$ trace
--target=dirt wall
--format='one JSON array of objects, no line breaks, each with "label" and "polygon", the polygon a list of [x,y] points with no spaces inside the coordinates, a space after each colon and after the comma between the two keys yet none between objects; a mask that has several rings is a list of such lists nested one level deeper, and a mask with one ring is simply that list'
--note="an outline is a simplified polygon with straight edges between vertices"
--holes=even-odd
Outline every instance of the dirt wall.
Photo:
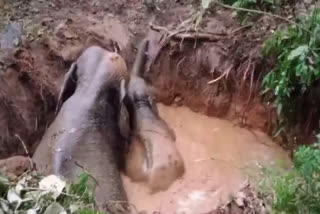
[{"label": "dirt wall", "polygon": [[[149,27],[150,22],[158,26],[165,26],[167,30],[173,30],[178,26],[185,28],[184,21],[192,17],[195,11],[194,2],[162,2],[155,8],[144,5],[142,1],[111,1],[107,3],[98,0],[89,3],[82,1],[55,1],[5,2],[4,14],[11,14],[12,21],[23,22],[23,28],[18,40],[13,40],[13,48],[9,51],[3,51],[1,55],[0,92],[0,157],[6,157],[16,154],[25,154],[21,141],[25,143],[31,154],[52,119],[57,97],[64,73],[68,70],[70,65],[81,53],[85,48],[91,45],[99,45],[111,51],[118,51],[125,59],[130,69],[134,60],[137,47],[142,38],[152,31]],[[256,96],[259,89],[261,75],[256,62],[260,60],[258,52],[261,42],[254,39],[262,36],[264,28],[254,33],[248,28],[242,28],[229,10],[219,10],[204,18],[200,27],[205,31],[220,37],[213,41],[192,40],[184,41],[172,39],[160,52],[159,56],[146,76],[149,81],[157,90],[156,97],[158,101],[170,105],[185,105],[198,112],[208,115],[233,120],[236,124],[269,132],[274,124],[272,111],[260,103],[260,97]],[[6,31],[2,30],[1,37]],[[158,35],[164,36],[161,31]],[[251,40],[250,44],[245,42]]]}]

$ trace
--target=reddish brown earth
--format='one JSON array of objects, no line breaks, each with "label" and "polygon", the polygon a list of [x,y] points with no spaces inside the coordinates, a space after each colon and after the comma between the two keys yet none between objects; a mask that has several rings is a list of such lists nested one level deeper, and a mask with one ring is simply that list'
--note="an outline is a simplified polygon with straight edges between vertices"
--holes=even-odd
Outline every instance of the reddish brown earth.
[{"label": "reddish brown earth", "polygon": [[[4,1],[5,5],[1,8],[2,13],[10,17],[12,21],[23,23],[23,28],[20,45],[12,51],[0,51],[1,72],[0,81],[2,86],[0,90],[0,127],[1,139],[0,156],[5,157],[15,154],[24,154],[21,144],[15,135],[20,136],[32,153],[45,129],[52,119],[57,96],[63,75],[72,61],[76,59],[82,50],[92,44],[97,44],[111,50],[116,47],[131,68],[134,59],[136,48],[140,40],[148,34],[150,22],[173,29],[183,21],[189,19],[194,11],[195,2],[163,2],[158,4],[159,10],[149,10],[140,0],[124,1],[110,1],[106,2],[99,0],[87,2],[81,1],[48,1],[34,0],[29,2]],[[255,96],[258,88],[261,75],[259,68],[255,63],[259,57],[258,51],[261,44],[261,40],[266,36],[263,30],[270,28],[268,18],[261,19],[264,23],[262,30],[253,32],[248,28],[241,28],[231,11],[219,10],[205,17],[201,25],[201,29],[214,34],[222,34],[216,42],[191,41],[177,41],[173,40],[161,51],[158,59],[147,75],[147,79],[157,88],[157,100],[166,104],[185,105],[195,111],[211,116],[230,119],[249,128],[270,132],[274,123],[272,119],[274,113],[260,103],[260,98]],[[231,74],[212,84],[208,84],[209,81],[220,77],[229,68]],[[3,27],[6,20],[1,18]],[[254,84],[249,84],[252,77]]]},{"label": "reddish brown earth", "polygon": [[20,156],[14,156],[7,159],[4,159],[0,160],[0,166],[1,172],[6,174],[12,180],[20,176],[25,172],[32,169],[32,165],[30,159],[26,157]]},{"label": "reddish brown earth", "polygon": [[[0,48],[0,158],[6,158],[15,155],[26,155],[21,140],[25,143],[30,154],[34,151],[44,132],[54,117],[54,111],[57,97],[63,76],[71,64],[86,47],[95,44],[110,50],[117,50],[125,59],[130,69],[134,60],[137,47],[142,38],[148,35],[155,39],[161,35],[149,29],[149,23],[165,27],[172,32],[179,26],[187,29],[191,24],[183,25],[184,21],[190,19],[199,5],[199,1],[162,1],[156,5],[160,10],[147,8],[141,0],[94,0],[90,1],[72,0],[44,0],[18,1],[0,0],[0,43],[9,20],[15,23],[22,23],[23,28],[19,41],[13,40],[16,46],[9,49]],[[214,117],[228,119],[237,127],[241,126],[251,131],[257,130],[269,134],[275,125],[275,113],[268,107],[262,104],[258,95],[261,79],[266,68],[260,59],[260,49],[264,40],[276,27],[275,21],[269,17],[262,17],[251,25],[243,28],[232,11],[218,8],[203,18],[199,29],[217,36],[216,41],[172,40],[160,51],[159,56],[145,77],[156,89],[156,100],[165,104],[173,106],[185,106],[198,113]],[[160,46],[156,44],[152,46],[155,50]],[[201,132],[194,136],[201,136]]]}]

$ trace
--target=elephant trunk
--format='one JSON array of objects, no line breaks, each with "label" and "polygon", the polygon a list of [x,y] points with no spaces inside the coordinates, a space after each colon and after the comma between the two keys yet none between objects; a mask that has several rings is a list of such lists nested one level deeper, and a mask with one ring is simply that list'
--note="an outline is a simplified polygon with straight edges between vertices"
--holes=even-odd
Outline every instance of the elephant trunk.
[{"label": "elephant trunk", "polygon": [[137,55],[137,57],[134,63],[132,70],[132,74],[139,77],[143,78],[144,73],[144,69],[146,58],[146,49],[147,51],[149,41],[146,39],[144,39],[140,44]]}]

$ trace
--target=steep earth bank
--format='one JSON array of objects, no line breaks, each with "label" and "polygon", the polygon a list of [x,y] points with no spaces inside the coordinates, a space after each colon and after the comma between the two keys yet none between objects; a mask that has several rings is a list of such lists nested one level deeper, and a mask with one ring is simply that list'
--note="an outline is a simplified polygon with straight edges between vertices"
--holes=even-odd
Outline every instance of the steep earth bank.
[{"label": "steep earth bank", "polygon": [[194,111],[211,116],[230,119],[236,124],[252,129],[259,129],[268,133],[273,129],[275,122],[274,112],[266,106],[261,104],[260,97],[256,96],[259,88],[262,75],[261,63],[259,51],[264,39],[275,25],[275,21],[269,17],[260,17],[260,22],[252,26],[241,27],[232,11],[219,9],[204,17],[199,28],[213,36],[212,41],[194,40],[167,40],[166,34],[149,29],[150,22],[155,26],[165,26],[166,30],[186,29],[194,26],[189,18],[198,18],[194,14],[198,4],[192,1],[162,2],[156,5],[158,9],[148,8],[140,0],[124,1],[110,1],[106,2],[98,0],[88,2],[84,1],[48,1],[34,0],[29,2],[19,1],[5,1],[1,8],[1,50],[0,55],[1,75],[0,104],[1,112],[0,128],[1,138],[0,157],[6,157],[25,153],[21,141],[27,145],[28,150],[32,153],[47,126],[52,120],[58,92],[64,74],[83,49],[95,43],[110,50],[117,50],[124,56],[130,69],[133,62],[137,45],[142,38],[148,35],[156,42],[154,46],[154,56],[159,48],[158,39],[162,38],[166,45],[161,50],[157,59],[146,76],[149,81],[156,89],[157,100],[169,105],[188,106]]},{"label": "steep earth bank", "polygon": [[[168,191],[151,196],[138,184],[132,184],[128,179],[124,178],[129,198],[140,209],[159,212],[180,210],[187,213],[202,208],[199,213],[218,213],[209,210],[217,207],[220,203],[207,207],[202,205],[223,199],[225,204],[228,200],[228,194],[233,194],[238,191],[245,178],[239,169],[249,163],[256,169],[256,163],[271,163],[278,158],[287,159],[286,155],[264,133],[270,134],[275,125],[276,116],[274,110],[263,104],[259,95],[260,83],[265,71],[269,69],[268,64],[264,63],[260,56],[260,50],[264,40],[281,24],[267,15],[249,25],[241,26],[233,11],[217,7],[203,18],[198,28],[200,33],[205,32],[210,39],[175,38],[177,29],[191,33],[198,16],[193,14],[198,11],[199,1],[160,1],[153,7],[148,7],[140,0],[121,1],[115,0],[105,1],[101,0],[87,1],[76,0],[68,1],[60,0],[0,1],[0,150],[0,158],[6,158],[15,155],[26,155],[25,147],[31,156],[44,132],[54,117],[54,111],[59,90],[63,77],[70,65],[86,47],[95,44],[110,50],[118,51],[125,59],[130,69],[134,60],[137,47],[142,38],[149,36],[152,40],[150,57],[156,57],[159,50],[158,58],[146,74],[146,78],[155,88],[157,101],[172,107],[160,106],[161,114],[174,129],[179,139],[177,144],[187,162],[187,172],[184,178],[173,185]],[[150,199],[149,208],[143,205],[146,199]],[[241,210],[228,213],[244,213],[243,206]],[[221,120],[215,118],[225,118],[232,122]],[[249,150],[254,150],[248,156]],[[166,202],[161,202],[170,197]]]}]

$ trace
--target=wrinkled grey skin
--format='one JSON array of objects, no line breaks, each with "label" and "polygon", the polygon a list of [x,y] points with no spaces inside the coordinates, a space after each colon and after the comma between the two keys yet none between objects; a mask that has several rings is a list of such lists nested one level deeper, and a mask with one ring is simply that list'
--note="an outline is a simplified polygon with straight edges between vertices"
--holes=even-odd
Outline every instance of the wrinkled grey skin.
[{"label": "wrinkled grey skin", "polygon": [[171,130],[163,119],[159,117],[158,110],[152,96],[154,89],[148,85],[143,78],[143,74],[146,58],[146,51],[148,48],[148,40],[144,39],[141,43],[139,48],[135,62],[131,74],[128,89],[128,94],[133,103],[134,111],[129,115],[133,115],[133,119],[134,123],[133,127],[135,133],[138,134],[143,142],[146,152],[147,168],[151,168],[153,163],[152,156],[152,141],[154,141],[155,135],[154,133],[165,135],[169,135],[168,137],[175,141],[175,133]]},{"label": "wrinkled grey skin", "polygon": [[[147,181],[147,186],[149,187],[150,193],[166,190],[174,182],[184,174],[184,162],[182,157],[175,144],[175,134],[163,119],[159,116],[157,108],[152,98],[153,90],[150,86],[148,86],[143,78],[143,74],[148,46],[148,40],[143,40],[140,45],[136,60],[133,67],[128,88],[128,94],[133,104],[133,110],[130,115],[133,115],[133,124],[130,126],[133,127],[132,144],[127,157],[126,174],[132,179],[137,181],[142,180]],[[140,145],[142,145],[142,151]]]},{"label": "wrinkled grey skin", "polygon": [[128,80],[128,75],[125,63],[118,54],[109,52],[99,47],[93,46],[84,51],[65,76],[65,80],[62,87],[58,102],[57,115],[55,119],[46,132],[35,153],[33,159],[38,170],[46,175],[51,174],[56,174],[68,180],[74,180],[84,170],[88,171],[96,180],[99,184],[96,188],[96,199],[99,209],[113,213],[127,213],[121,205],[126,204],[127,198],[123,186],[119,171],[122,159],[124,139],[120,134],[120,130],[118,125],[120,116],[120,107],[125,97],[124,93],[125,89],[120,89],[120,85],[124,86],[124,81]]}]

